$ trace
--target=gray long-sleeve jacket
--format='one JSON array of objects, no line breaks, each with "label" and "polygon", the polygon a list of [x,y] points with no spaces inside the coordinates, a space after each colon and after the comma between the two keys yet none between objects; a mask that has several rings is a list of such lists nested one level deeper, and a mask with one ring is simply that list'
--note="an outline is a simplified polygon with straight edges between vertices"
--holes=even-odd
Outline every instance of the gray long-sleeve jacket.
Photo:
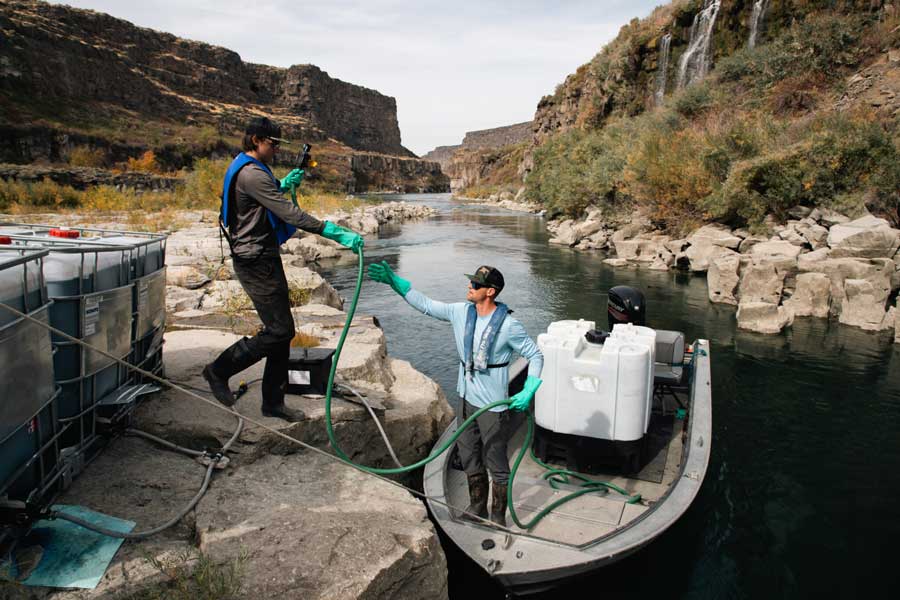
[{"label": "gray long-sleeve jacket", "polygon": [[283,221],[302,230],[320,235],[324,227],[324,223],[300,209],[282,194],[270,175],[258,166],[251,163],[242,168],[238,174],[230,204],[233,217],[229,227],[233,245],[232,250],[234,254],[242,258],[253,258],[265,254],[279,255],[277,239],[267,216],[266,209],[270,210]]}]

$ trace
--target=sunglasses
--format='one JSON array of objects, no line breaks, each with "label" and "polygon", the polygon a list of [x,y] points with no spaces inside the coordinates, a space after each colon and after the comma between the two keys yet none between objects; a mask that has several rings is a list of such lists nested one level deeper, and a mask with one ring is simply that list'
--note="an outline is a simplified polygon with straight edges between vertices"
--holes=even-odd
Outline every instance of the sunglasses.
[{"label": "sunglasses", "polygon": [[470,284],[473,290],[478,290],[487,287],[489,287],[485,285],[474,281],[470,281]]},{"label": "sunglasses", "polygon": [[272,146],[274,148],[276,148],[280,146],[280,141],[271,138],[267,138],[269,142]]}]

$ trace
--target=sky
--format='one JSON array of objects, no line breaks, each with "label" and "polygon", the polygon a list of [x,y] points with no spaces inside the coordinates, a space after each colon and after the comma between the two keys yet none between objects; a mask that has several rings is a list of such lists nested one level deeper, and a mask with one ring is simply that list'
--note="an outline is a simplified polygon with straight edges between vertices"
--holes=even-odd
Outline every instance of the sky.
[{"label": "sky", "polygon": [[340,80],[375,89],[396,99],[403,145],[420,155],[440,145],[460,144],[465,132],[532,120],[539,99],[550,92],[580,65],[590,60],[633,17],[643,17],[664,0],[470,1],[329,0],[307,3],[279,0],[251,2],[232,0],[143,0],[135,3],[116,0],[67,0],[62,4],[104,12],[135,24],[235,50],[246,61],[280,67],[312,63]]}]

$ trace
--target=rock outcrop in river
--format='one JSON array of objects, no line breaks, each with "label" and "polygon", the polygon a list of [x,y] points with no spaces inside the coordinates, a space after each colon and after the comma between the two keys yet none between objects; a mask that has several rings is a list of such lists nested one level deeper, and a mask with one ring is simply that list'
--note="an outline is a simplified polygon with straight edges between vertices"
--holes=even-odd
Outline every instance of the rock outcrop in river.
[{"label": "rock outcrop in river", "polygon": [[896,298],[900,285],[900,232],[885,220],[869,215],[853,220],[831,210],[796,207],[791,212],[793,216],[783,225],[768,221],[768,235],[755,235],[746,230],[712,224],[704,226],[680,240],[653,229],[648,219],[637,212],[623,223],[605,219],[602,209],[591,209],[584,218],[549,221],[548,228],[554,235],[550,243],[578,249],[607,251],[611,257],[604,262],[617,267],[641,267],[658,270],[681,269],[707,276],[710,302],[737,305],[737,327],[765,333],[776,333],[790,325],[795,317],[833,318],[844,324],[874,331],[895,329]]}]

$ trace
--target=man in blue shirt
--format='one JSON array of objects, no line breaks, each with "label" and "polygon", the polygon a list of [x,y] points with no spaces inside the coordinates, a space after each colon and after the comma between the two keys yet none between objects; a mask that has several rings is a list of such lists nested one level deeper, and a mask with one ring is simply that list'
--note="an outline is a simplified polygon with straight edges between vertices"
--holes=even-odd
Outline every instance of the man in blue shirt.
[{"label": "man in blue shirt", "polygon": [[[410,282],[395,275],[386,262],[369,265],[369,274],[372,279],[389,285],[413,307],[424,314],[451,323],[459,357],[457,390],[462,401],[462,421],[483,407],[508,397],[508,365],[515,352],[529,361],[528,376],[523,390],[511,398],[510,410],[526,411],[540,383],[543,356],[520,322],[509,315],[510,311],[505,304],[495,301],[504,286],[504,278],[498,269],[483,265],[470,275],[466,275],[470,282],[465,302],[453,303],[438,302],[413,289]],[[468,479],[470,504],[465,512],[487,518],[488,470],[493,480],[490,517],[493,522],[505,527],[507,489],[510,470],[507,455],[509,413],[506,406],[498,406],[483,414],[457,440],[459,455]]]}]

